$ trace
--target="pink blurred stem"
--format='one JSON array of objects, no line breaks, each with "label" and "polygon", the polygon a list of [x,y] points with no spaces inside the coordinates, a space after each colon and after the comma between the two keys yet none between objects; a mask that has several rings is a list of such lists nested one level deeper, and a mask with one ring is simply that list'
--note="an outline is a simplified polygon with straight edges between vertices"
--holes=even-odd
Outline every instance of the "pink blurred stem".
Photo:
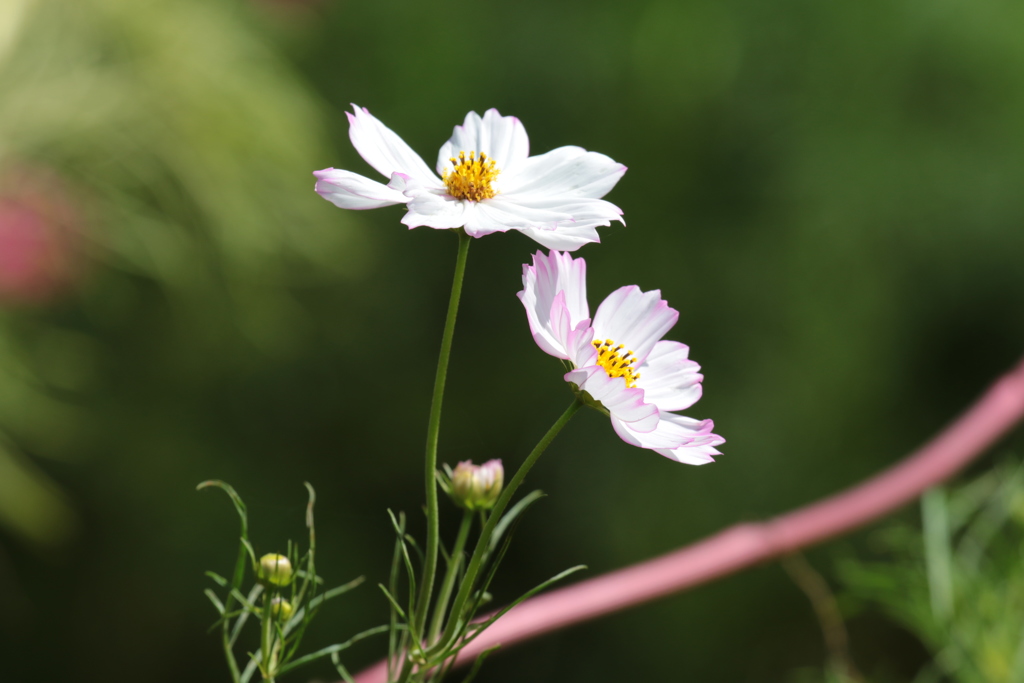
[{"label": "pink blurred stem", "polygon": [[[915,499],[927,489],[951,477],[985,451],[1024,417],[1024,361],[994,383],[979,400],[937,436],[897,465],[839,494],[763,522],[737,524],[694,544],[662,556],[535,597],[511,611],[461,652],[459,663],[470,663],[480,652],[499,643],[506,646],[699,585],[845,533],[877,519]],[[385,683],[385,669],[383,661],[356,675],[356,683]]]}]

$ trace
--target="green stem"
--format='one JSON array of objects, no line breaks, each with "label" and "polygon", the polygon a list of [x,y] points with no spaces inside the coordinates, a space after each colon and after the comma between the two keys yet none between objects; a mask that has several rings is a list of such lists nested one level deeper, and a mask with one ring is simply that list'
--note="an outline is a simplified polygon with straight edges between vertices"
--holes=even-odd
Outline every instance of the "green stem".
[{"label": "green stem", "polygon": [[226,612],[222,629],[222,644],[226,657],[233,683],[240,683],[240,673],[230,643],[230,619],[227,618]]},{"label": "green stem", "polygon": [[514,494],[541,455],[561,430],[584,404],[578,397],[556,421],[534,448],[509,482],[496,503],[483,528],[459,590],[451,609],[451,616],[439,641],[428,650],[427,656],[436,655],[452,645],[462,618],[462,613],[473,590],[485,557],[489,552],[489,542],[493,531]]},{"label": "green stem", "polygon": [[427,644],[433,643],[436,639],[441,630],[446,612],[447,607],[458,572],[458,568],[462,562],[462,556],[472,523],[474,514],[471,510],[466,510],[451,554],[447,570],[436,603],[430,631],[427,640]]},{"label": "green stem", "polygon": [[261,618],[261,651],[262,661],[261,672],[265,680],[272,674],[271,669],[271,650],[272,628],[272,618],[271,595],[273,591],[267,590],[263,596],[263,602]]},{"label": "green stem", "polygon": [[428,424],[424,473],[426,490],[427,539],[418,605],[412,618],[415,623],[414,631],[422,634],[430,604],[437,562],[439,537],[439,517],[436,475],[438,438],[440,425],[441,410],[449,359],[467,259],[468,250],[471,239],[462,228],[458,232],[459,239],[457,260],[438,362]]}]

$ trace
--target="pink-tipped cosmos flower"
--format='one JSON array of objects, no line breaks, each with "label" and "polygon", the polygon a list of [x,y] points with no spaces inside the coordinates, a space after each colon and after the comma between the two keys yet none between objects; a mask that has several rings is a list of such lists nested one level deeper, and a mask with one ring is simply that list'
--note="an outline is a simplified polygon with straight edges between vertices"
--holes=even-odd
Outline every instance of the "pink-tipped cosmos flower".
[{"label": "pink-tipped cosmos flower", "polygon": [[361,156],[389,181],[386,185],[346,170],[330,168],[314,172],[317,193],[340,208],[363,210],[404,203],[408,209],[401,222],[411,228],[426,226],[438,229],[464,228],[472,237],[518,229],[547,248],[572,251],[589,242],[600,242],[596,227],[609,225],[612,220],[622,221],[620,208],[601,199],[619,180],[627,168],[604,155],[568,145],[531,158],[527,135],[520,121],[490,108],[482,117],[471,111],[440,150],[435,173],[401,138],[363,108],[353,105],[354,113],[348,114],[350,139]]},{"label": "pink-tipped cosmos flower", "polygon": [[658,290],[643,292],[635,285],[614,290],[602,303],[591,321],[586,295],[586,261],[554,251],[547,255],[535,253],[532,265],[523,265],[523,290],[517,295],[525,306],[533,337],[542,350],[573,365],[563,377],[608,411],[615,432],[629,444],[651,450],[682,463],[697,465],[711,463],[724,439],[713,433],[713,421],[689,418],[672,412],[689,408],[700,398],[702,377],[698,363],[688,359],[689,348],[682,343],[660,339],[678,320],[678,312],[667,305]]}]

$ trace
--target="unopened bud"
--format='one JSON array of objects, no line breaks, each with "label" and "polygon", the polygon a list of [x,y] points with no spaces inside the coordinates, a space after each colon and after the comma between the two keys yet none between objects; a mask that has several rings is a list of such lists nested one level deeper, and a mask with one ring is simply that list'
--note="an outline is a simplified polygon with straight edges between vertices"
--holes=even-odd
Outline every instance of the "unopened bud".
[{"label": "unopened bud", "polygon": [[290,602],[279,596],[272,598],[270,605],[270,611],[271,615],[275,620],[286,621],[292,616],[294,610]]},{"label": "unopened bud", "polygon": [[460,462],[453,471],[451,491],[453,497],[458,504],[470,510],[485,510],[493,507],[502,490],[504,473],[501,460],[495,459],[478,466],[469,461]]},{"label": "unopened bud", "polygon": [[259,570],[260,578],[264,583],[276,586],[286,586],[291,582],[293,570],[290,562],[287,557],[279,554],[271,553],[261,556]]}]

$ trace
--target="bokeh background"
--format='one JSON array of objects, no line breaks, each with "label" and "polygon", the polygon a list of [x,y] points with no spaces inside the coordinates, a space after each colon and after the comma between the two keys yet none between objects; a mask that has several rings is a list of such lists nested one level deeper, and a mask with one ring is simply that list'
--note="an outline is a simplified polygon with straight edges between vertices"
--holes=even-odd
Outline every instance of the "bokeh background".
[{"label": "bokeh background", "polygon": [[[385,509],[405,510],[421,530],[421,452],[433,371],[454,260],[455,238],[443,232],[400,226],[401,208],[344,213],[313,194],[311,170],[332,166],[372,173],[349,145],[344,111],[351,101],[366,106],[430,161],[466,112],[494,107],[524,120],[535,153],[570,143],[603,152],[631,168],[608,198],[624,209],[628,225],[602,229],[602,244],[585,247],[592,303],[623,283],[659,289],[682,316],[671,337],[687,342],[705,371],[705,396],[690,415],[713,418],[728,442],[717,464],[693,469],[625,445],[597,413],[577,417],[545,456],[528,482],[550,494],[524,521],[495,594],[499,602],[578,562],[593,575],[676,548],[738,521],[763,518],[836,491],[894,462],[940,427],[1022,354],[1024,328],[1024,5],[1003,1],[636,0],[493,3],[323,0],[3,0],[0,4],[0,642],[4,681],[227,681],[202,570],[230,571],[238,524],[226,497],[193,489],[201,479],[225,478],[246,498],[257,550],[270,553],[303,536],[304,480],[318,488],[319,568],[333,585],[364,574],[370,587],[387,575],[392,539]],[[783,681],[826,660],[820,631],[806,599],[779,567],[771,565],[494,656],[481,681]],[[442,427],[441,460],[502,458],[514,466],[571,399],[556,362],[534,347],[515,291],[534,243],[516,233],[473,242]],[[914,635],[867,607],[849,616],[854,658],[876,680],[909,680],[929,653]],[[309,647],[335,642],[386,619],[386,602],[366,586],[320,613]],[[832,581],[834,557],[870,551],[869,535],[860,534],[813,551],[809,560]],[[383,654],[382,641],[363,643],[345,660],[353,671]],[[329,663],[293,674],[292,680],[335,679]],[[977,466],[981,472],[1020,443],[1020,432]]]}]

